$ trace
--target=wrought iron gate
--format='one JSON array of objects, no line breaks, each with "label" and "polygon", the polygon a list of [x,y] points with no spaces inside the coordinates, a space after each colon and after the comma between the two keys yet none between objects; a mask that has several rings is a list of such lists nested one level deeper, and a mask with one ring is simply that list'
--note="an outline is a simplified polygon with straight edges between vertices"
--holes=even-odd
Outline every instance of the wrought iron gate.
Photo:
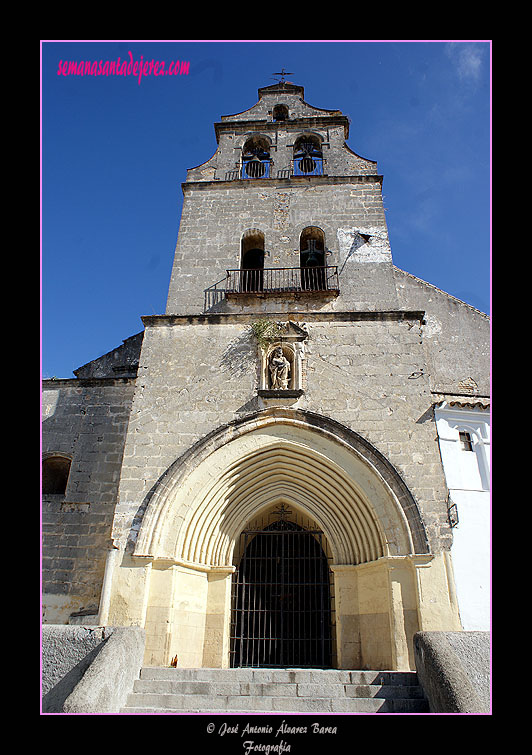
[{"label": "wrought iron gate", "polygon": [[241,562],[233,578],[231,637],[231,667],[307,667],[326,668],[331,666],[331,605],[330,570],[322,545],[322,532],[318,530],[307,530],[294,523],[281,519],[260,530],[245,530],[242,534]]}]

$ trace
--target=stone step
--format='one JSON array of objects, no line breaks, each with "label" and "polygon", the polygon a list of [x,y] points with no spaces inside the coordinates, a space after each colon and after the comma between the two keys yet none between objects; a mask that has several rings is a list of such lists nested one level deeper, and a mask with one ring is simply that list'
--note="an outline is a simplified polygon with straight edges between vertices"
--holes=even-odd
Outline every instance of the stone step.
[{"label": "stone step", "polygon": [[271,683],[310,683],[355,684],[359,685],[374,684],[393,686],[400,685],[406,686],[413,685],[418,685],[417,674],[412,671],[388,671],[320,669],[287,669],[241,668],[228,669],[212,668],[179,668],[157,667],[143,667],[140,676],[140,680],[203,681],[228,682]]},{"label": "stone step", "polygon": [[307,712],[323,713],[344,712],[373,713],[379,712],[400,713],[427,712],[428,707],[425,699],[407,699],[403,698],[385,699],[375,697],[357,698],[307,698],[288,696],[277,697],[206,695],[195,695],[135,693],[129,696],[127,704],[122,710],[123,713],[143,712],[147,713],[160,712],[232,712],[270,712],[274,713]]},{"label": "stone step", "polygon": [[411,713],[428,712],[428,705],[415,672],[348,670],[238,668],[230,669],[144,667],[121,713],[218,713],[222,711],[232,713],[312,713]]},{"label": "stone step", "polygon": [[166,679],[158,680],[140,679],[135,682],[133,693],[192,695],[247,696],[276,697],[294,696],[298,697],[329,698],[347,697],[354,698],[420,698],[424,696],[422,688],[418,685],[379,685],[323,682],[305,683],[259,682],[175,680]]}]

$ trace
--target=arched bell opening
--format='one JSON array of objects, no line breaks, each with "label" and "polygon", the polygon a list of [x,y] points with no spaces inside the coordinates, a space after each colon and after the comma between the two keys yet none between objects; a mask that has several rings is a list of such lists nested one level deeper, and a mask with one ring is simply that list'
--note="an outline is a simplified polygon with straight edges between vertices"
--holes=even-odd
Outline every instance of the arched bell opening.
[{"label": "arched bell opening", "polygon": [[265,137],[259,136],[254,136],[246,141],[242,153],[242,178],[249,179],[268,178],[270,171],[270,146],[268,141]]},{"label": "arched bell opening", "polygon": [[288,120],[289,116],[289,111],[287,106],[283,104],[277,104],[273,109],[272,116],[274,122],[282,122]]},{"label": "arched bell opening", "polygon": [[320,140],[316,135],[306,134],[297,139],[294,146],[294,175],[323,175],[323,154]]},{"label": "arched bell opening", "polygon": [[241,241],[241,291],[246,292],[255,292],[263,290],[264,251],[264,234],[255,228],[245,232]]},{"label": "arched bell opening", "polygon": [[323,231],[318,227],[310,226],[303,230],[300,237],[300,253],[301,283],[303,290],[326,290],[325,261],[325,236]]}]

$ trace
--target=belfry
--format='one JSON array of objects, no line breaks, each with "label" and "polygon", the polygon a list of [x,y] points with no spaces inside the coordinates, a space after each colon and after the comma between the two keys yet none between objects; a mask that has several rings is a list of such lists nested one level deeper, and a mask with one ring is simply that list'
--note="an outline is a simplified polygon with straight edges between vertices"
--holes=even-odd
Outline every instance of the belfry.
[{"label": "belfry", "polygon": [[[165,314],[142,317],[144,329],[111,353],[77,370],[75,380],[44,381],[45,409],[43,503],[49,525],[59,535],[70,519],[79,539],[91,532],[89,552],[81,547],[60,590],[51,546],[43,579],[45,622],[143,627],[146,635],[144,665],[201,668],[414,669],[413,635],[421,630],[489,629],[489,317],[393,265],[377,164],[348,147],[350,121],[341,111],[308,105],[303,87],[284,80],[259,89],[256,105],[215,122],[216,151],[205,163],[188,169],[183,185],[183,206]],[[87,424],[97,413],[107,425]]]}]

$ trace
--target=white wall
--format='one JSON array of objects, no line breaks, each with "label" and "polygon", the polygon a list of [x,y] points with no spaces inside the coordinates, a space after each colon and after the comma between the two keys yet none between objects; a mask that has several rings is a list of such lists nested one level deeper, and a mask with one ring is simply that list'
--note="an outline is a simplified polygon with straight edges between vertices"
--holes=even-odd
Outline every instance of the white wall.
[{"label": "white wall", "polygon": [[[456,504],[458,523],[453,529],[452,556],[458,602],[463,629],[471,631],[490,630],[490,595],[491,529],[490,468],[490,416],[488,410],[451,407],[446,403],[435,409],[435,415],[441,454],[451,504]],[[460,441],[460,431],[467,432],[472,442],[472,451],[463,450]]]}]

